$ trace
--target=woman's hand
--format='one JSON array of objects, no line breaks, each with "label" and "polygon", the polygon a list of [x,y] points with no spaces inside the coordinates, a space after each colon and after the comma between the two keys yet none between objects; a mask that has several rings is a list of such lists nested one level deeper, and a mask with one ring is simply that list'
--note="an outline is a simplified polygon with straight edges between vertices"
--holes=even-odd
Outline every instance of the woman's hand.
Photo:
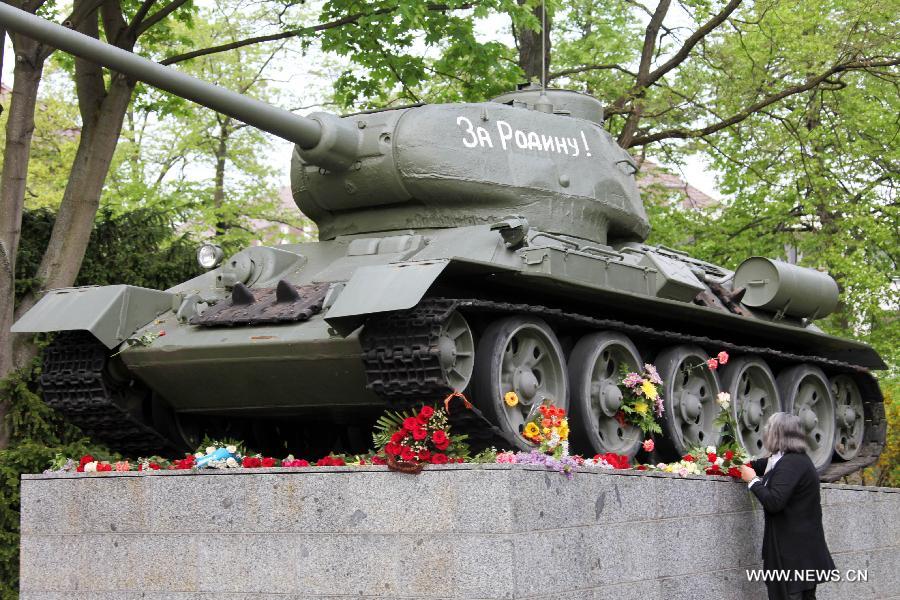
[{"label": "woman's hand", "polygon": [[746,465],[742,465],[739,467],[741,475],[741,479],[746,483],[748,483],[757,476],[755,471],[753,468]]}]

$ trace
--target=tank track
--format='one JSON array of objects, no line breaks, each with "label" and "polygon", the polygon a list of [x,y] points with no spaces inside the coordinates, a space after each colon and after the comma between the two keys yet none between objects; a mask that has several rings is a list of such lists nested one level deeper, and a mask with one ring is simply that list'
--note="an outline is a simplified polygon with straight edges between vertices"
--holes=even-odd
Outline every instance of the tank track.
[{"label": "tank track", "polygon": [[143,455],[153,455],[173,448],[168,439],[144,422],[142,415],[146,393],[131,385],[114,381],[107,369],[109,351],[91,335],[85,332],[62,333],[44,352],[40,384],[45,402],[90,437],[110,445],[118,451]]},{"label": "tank track", "polygon": [[[671,344],[694,344],[717,350],[723,349],[734,353],[757,354],[777,361],[816,364],[831,373],[842,372],[853,375],[863,397],[865,426],[864,439],[858,455],[850,461],[832,463],[821,475],[822,481],[831,482],[873,464],[881,453],[885,443],[886,423],[882,395],[876,382],[867,369],[848,363],[816,356],[794,354],[770,348],[746,346],[701,336],[659,330],[610,319],[600,319],[584,315],[536,305],[497,302],[475,299],[428,298],[412,309],[370,319],[362,332],[363,360],[369,387],[393,407],[400,409],[407,408],[417,402],[439,400],[453,392],[444,381],[439,360],[438,339],[444,322],[455,309],[463,313],[524,314],[539,317],[557,324],[582,327],[591,330],[610,329],[630,334],[639,339],[648,339]],[[468,435],[476,446],[504,445],[504,435],[495,427],[489,430],[480,414],[460,408],[451,412],[451,421],[457,430]]]}]

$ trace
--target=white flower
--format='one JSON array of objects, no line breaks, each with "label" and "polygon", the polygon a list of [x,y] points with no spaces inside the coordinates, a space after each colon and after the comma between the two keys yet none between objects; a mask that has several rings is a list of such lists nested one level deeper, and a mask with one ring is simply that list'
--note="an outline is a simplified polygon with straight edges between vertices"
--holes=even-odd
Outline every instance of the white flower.
[{"label": "white flower", "polygon": [[665,470],[667,466],[666,463],[661,463],[663,462],[656,464],[656,468],[660,469]]},{"label": "white flower", "polygon": [[716,453],[716,449],[715,446],[707,446],[706,449],[706,453],[708,454],[712,453],[714,454]]},{"label": "white flower", "polygon": [[205,453],[200,452],[196,452],[194,455],[195,458],[201,458],[206,455],[203,454]]},{"label": "white flower", "polygon": [[687,468],[683,467],[678,471],[679,476],[684,477],[689,474],[689,472]]},{"label": "white flower", "polygon": [[230,445],[226,446],[226,451],[231,454],[235,454],[237,451],[237,449],[235,445]]},{"label": "white flower", "polygon": [[568,441],[563,441],[561,442],[562,450],[562,454],[565,458],[565,456],[569,456],[569,445]]},{"label": "white flower", "polygon": [[718,456],[714,463],[715,465],[722,466],[724,463],[724,458]]},{"label": "white flower", "polygon": [[727,410],[729,408],[731,399],[730,393],[726,392],[722,392],[717,395],[716,400],[717,404],[723,409]]},{"label": "white flower", "polygon": [[225,465],[228,467],[232,468],[236,468],[238,465],[237,461],[232,457],[228,457],[225,461]]},{"label": "white flower", "polygon": [[86,463],[84,466],[84,472],[96,472],[98,463],[97,461],[93,461],[93,462]]},{"label": "white flower", "polygon": [[206,455],[214,453],[216,451],[216,447],[212,446],[210,446],[206,448]]}]

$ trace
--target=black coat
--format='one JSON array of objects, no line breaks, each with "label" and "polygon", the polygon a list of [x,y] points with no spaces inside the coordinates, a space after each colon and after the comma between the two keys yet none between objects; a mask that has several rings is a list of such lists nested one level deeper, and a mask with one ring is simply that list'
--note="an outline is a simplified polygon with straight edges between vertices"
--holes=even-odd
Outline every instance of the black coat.
[{"label": "black coat", "polygon": [[[823,528],[819,478],[811,459],[804,453],[785,453],[768,474],[764,474],[768,458],[754,460],[751,465],[762,480],[750,488],[765,510],[765,526],[762,550],[763,565],[765,569],[805,570],[832,571],[835,566],[826,544]],[[813,587],[816,583],[811,581],[797,581],[792,576],[790,581],[783,583],[767,582],[770,598],[786,598],[788,593],[796,593]]]}]

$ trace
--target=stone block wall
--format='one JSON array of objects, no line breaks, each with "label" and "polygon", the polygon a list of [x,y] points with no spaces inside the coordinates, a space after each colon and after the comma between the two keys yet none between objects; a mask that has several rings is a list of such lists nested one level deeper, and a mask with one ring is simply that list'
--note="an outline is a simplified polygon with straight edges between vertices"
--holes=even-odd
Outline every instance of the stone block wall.
[{"label": "stone block wall", "polygon": [[[503,465],[428,467],[420,476],[392,473],[381,467],[281,469],[228,472],[167,472],[151,475],[124,473],[24,476],[22,481],[21,596],[22,600],[84,600],[139,599],[209,600],[416,598],[567,600],[644,600],[765,599],[764,585],[747,581],[745,569],[758,568],[763,525],[762,512],[743,484],[716,478],[689,478],[621,471],[581,471],[571,480],[538,467]],[[823,485],[824,522],[828,543],[839,569],[867,569],[868,582],[821,585],[819,599],[900,597],[900,490]]]}]

